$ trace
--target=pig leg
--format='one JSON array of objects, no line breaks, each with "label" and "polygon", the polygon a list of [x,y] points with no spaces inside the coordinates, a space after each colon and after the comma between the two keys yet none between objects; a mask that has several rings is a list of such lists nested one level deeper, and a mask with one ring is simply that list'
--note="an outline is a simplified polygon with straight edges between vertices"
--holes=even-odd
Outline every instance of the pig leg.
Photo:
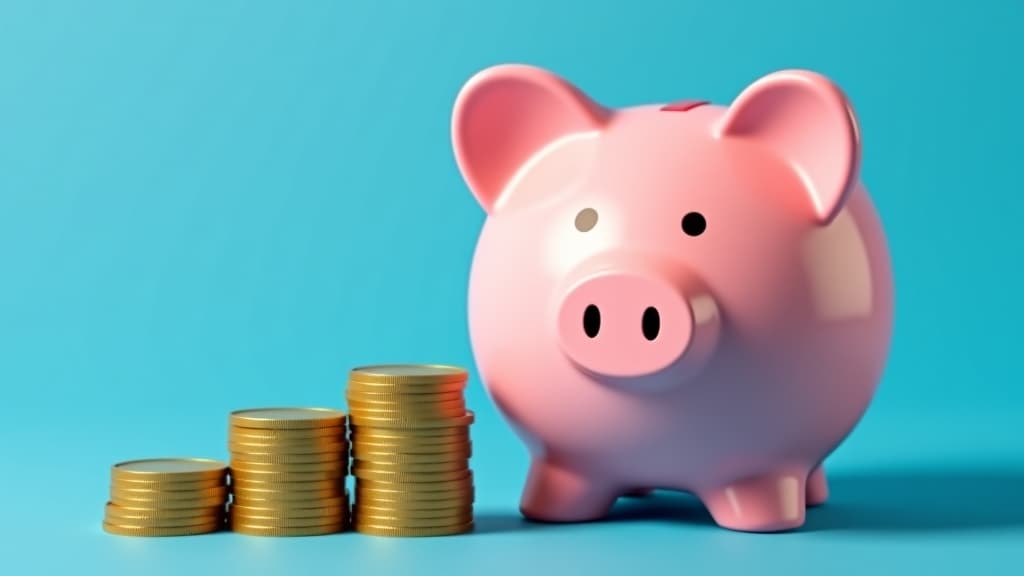
[{"label": "pig leg", "polygon": [[813,469],[808,478],[806,492],[806,503],[808,507],[816,506],[822,504],[827,500],[829,493],[828,485],[822,464]]},{"label": "pig leg", "polygon": [[520,511],[527,519],[545,522],[583,522],[602,518],[608,514],[618,494],[619,490],[610,483],[542,460],[535,460],[531,466],[527,482],[520,505]]},{"label": "pig leg", "polygon": [[771,532],[788,530],[802,526],[805,520],[806,473],[785,472],[749,478],[698,494],[717,524],[728,529],[750,532]]}]

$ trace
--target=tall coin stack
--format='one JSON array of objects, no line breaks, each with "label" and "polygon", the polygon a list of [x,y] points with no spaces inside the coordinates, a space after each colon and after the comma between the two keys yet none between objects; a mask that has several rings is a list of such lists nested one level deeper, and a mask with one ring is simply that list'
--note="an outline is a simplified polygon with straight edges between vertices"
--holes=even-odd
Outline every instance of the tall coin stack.
[{"label": "tall coin stack", "polygon": [[276,536],[308,536],[335,533],[345,529],[349,513],[349,499],[345,486],[349,454],[346,438],[346,420],[343,411],[315,408],[268,408],[237,411],[230,415],[229,443],[231,471],[232,501],[229,510],[229,523],[233,531],[253,535]]},{"label": "tall coin stack", "polygon": [[119,463],[112,466],[110,498],[106,505],[103,529],[109,533],[130,536],[180,536],[213,532],[224,527],[228,488],[227,484],[228,470],[226,463],[208,459],[150,459]]},{"label": "tall coin stack", "polygon": [[466,407],[463,394],[469,374],[461,368],[435,365],[385,365],[356,368],[351,371],[346,394],[349,410],[355,493],[352,524],[357,532],[385,536],[435,536],[465,533],[473,529],[474,486],[469,461],[471,450],[469,428],[475,416]]}]

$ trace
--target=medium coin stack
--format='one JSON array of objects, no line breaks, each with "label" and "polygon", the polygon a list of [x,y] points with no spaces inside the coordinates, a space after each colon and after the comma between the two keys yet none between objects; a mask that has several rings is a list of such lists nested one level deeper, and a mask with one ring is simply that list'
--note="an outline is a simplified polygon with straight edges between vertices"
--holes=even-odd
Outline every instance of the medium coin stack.
[{"label": "medium coin stack", "polygon": [[228,470],[226,463],[208,459],[150,459],[124,462],[112,466],[110,500],[106,503],[103,530],[113,534],[131,536],[181,536],[214,532],[224,527],[228,488],[227,484]]},{"label": "medium coin stack", "polygon": [[463,394],[469,374],[462,368],[435,365],[385,365],[356,368],[351,371],[346,396],[348,402],[355,488],[352,525],[359,533],[386,536],[438,536],[464,533],[473,530],[474,485],[469,462],[471,451],[469,428],[475,416],[466,407]]},{"label": "medium coin stack", "polygon": [[229,525],[233,531],[252,535],[275,536],[309,536],[335,533],[345,530],[349,513],[349,498],[345,487],[349,454],[346,438],[346,420],[343,412],[318,408],[268,408],[237,411],[230,415],[229,443],[231,472],[232,501],[229,510]]}]

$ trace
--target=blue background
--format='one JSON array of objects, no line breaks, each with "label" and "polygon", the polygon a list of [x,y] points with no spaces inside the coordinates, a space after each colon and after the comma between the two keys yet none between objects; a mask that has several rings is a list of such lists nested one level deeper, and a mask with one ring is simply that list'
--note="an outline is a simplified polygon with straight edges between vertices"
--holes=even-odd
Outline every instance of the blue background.
[{"label": "blue background", "polygon": [[[1018,569],[1024,542],[1024,391],[1019,374],[1022,277],[1020,270],[1022,87],[1024,4],[1016,0],[965,2],[678,1],[609,3],[556,1],[90,2],[29,0],[0,2],[0,383],[2,387],[0,573],[29,573],[399,572],[518,573],[558,568],[570,572],[760,573],[987,572]],[[113,538],[100,530],[110,464],[123,459],[168,455],[226,456],[227,412],[259,405],[341,405],[347,368],[383,361],[473,364],[465,326],[466,280],[482,215],[454,166],[449,139],[450,109],[461,84],[480,68],[510,60],[545,66],[567,77],[603,103],[619,106],[691,97],[727,103],[748,83],[777,68],[806,67],[828,74],[845,88],[857,109],[864,137],[864,175],[889,233],[897,285],[897,320],[891,360],[876,400],[862,424],[830,460],[833,497],[798,533],[746,535],[716,528],[693,501],[672,494],[620,505],[610,522],[573,526],[536,526],[520,522],[516,509],[527,462],[525,452],[474,379],[468,398],[476,413],[477,534],[457,538],[396,540],[349,534],[307,539],[261,539],[229,534],[164,540]]]}]

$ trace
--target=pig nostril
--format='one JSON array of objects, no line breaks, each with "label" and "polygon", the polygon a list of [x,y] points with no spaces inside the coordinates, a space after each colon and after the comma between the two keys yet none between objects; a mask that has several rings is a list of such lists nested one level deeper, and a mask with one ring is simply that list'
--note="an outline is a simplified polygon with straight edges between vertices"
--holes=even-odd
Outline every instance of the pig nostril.
[{"label": "pig nostril", "polygon": [[591,338],[595,338],[598,334],[600,329],[601,319],[600,311],[597,306],[591,304],[585,309],[583,317],[583,325],[586,335]]},{"label": "pig nostril", "polygon": [[652,307],[645,308],[642,318],[642,330],[644,335],[647,340],[652,341],[656,339],[660,331],[660,315],[656,308]]}]

